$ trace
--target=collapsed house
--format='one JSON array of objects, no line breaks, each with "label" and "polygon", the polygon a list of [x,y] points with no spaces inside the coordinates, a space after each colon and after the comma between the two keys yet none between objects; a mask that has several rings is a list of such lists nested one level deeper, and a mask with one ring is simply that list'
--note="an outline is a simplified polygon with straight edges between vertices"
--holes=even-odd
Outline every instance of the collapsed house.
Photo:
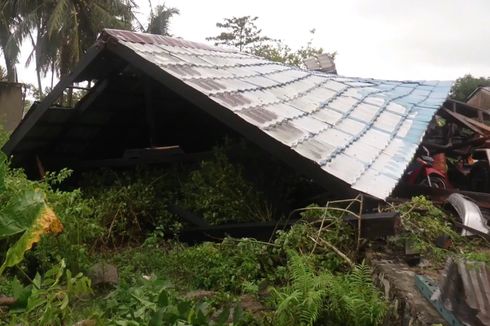
[{"label": "collapsed house", "polygon": [[[447,99],[451,83],[434,81],[395,81],[345,77],[334,74],[335,68],[328,63],[323,71],[308,71],[259,58],[248,54],[167,37],[116,30],[105,30],[70,75],[63,79],[44,100],[32,107],[3,148],[15,166],[21,166],[33,174],[65,167],[73,168],[122,167],[140,164],[158,164],[192,159],[209,150],[224,136],[232,134],[245,138],[339,197],[360,192],[384,201],[392,194],[410,196],[420,190],[418,183],[409,187],[404,183],[406,169],[423,146],[434,152],[463,157],[474,147],[488,147],[490,129],[485,123],[487,114],[472,104]],[[394,230],[397,214],[363,214],[362,238],[386,236]],[[216,226],[211,230],[192,216],[185,219],[202,228],[192,230],[191,238],[195,240],[202,234],[250,235],[252,229],[257,230],[256,225]],[[465,221],[481,218],[475,207],[467,208],[468,201],[462,196],[451,202],[462,219],[461,227],[471,225],[462,232],[478,232],[474,225]],[[72,84],[88,82],[81,99],[73,105]],[[424,187],[430,195],[448,198],[450,190]],[[490,208],[489,195],[472,193],[480,206]],[[278,227],[274,220],[268,230],[260,229],[267,237]],[[323,67],[319,60],[308,64],[315,69]],[[358,223],[361,219],[345,216],[347,222]],[[437,127],[438,117],[443,117],[448,123]],[[430,283],[423,279],[422,286],[430,289]],[[434,293],[427,291],[429,299]]]},{"label": "collapsed house", "polygon": [[[31,109],[3,147],[3,151],[12,158],[12,163],[32,171],[41,165],[48,170],[64,167],[123,165],[136,160],[145,161],[182,157],[209,149],[216,139],[227,133],[237,133],[293,167],[322,186],[339,194],[360,192],[382,199],[387,198],[401,179],[406,168],[414,156],[433,117],[447,98],[451,83],[435,81],[394,81],[344,77],[316,71],[307,71],[229,49],[224,49],[162,36],[106,29],[70,75],[60,82],[46,98]],[[66,107],[64,98],[73,83],[84,81],[92,85],[74,107]]]}]

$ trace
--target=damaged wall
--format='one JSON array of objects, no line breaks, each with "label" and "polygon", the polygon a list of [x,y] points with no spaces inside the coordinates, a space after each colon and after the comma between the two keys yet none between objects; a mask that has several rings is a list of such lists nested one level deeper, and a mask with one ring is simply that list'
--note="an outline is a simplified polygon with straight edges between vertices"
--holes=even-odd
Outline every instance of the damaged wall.
[{"label": "damaged wall", "polygon": [[0,82],[0,122],[3,128],[8,132],[12,132],[18,125],[22,118],[23,111],[22,90],[22,84],[17,83],[5,82]]}]

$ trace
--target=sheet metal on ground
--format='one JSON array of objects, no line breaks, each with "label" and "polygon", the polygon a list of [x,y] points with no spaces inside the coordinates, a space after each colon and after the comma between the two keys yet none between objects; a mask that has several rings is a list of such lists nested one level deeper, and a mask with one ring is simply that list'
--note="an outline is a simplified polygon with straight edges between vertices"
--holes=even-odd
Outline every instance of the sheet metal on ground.
[{"label": "sheet metal on ground", "polygon": [[438,295],[442,300],[446,308],[451,311],[466,325],[490,325],[490,270],[486,264],[481,262],[456,261],[449,261],[445,271],[444,275],[439,284],[440,292]]},{"label": "sheet metal on ground", "polygon": [[268,61],[261,58],[234,51],[166,37],[115,30],[105,30],[105,37],[122,44],[159,68],[171,74],[195,89],[205,94],[221,106],[222,110],[229,110],[256,127],[262,132],[279,141],[301,155],[315,162],[320,169],[348,183],[352,188],[384,199],[389,195],[398,182],[420,143],[431,119],[447,97],[451,82],[425,81],[405,82],[344,77],[303,70]]}]

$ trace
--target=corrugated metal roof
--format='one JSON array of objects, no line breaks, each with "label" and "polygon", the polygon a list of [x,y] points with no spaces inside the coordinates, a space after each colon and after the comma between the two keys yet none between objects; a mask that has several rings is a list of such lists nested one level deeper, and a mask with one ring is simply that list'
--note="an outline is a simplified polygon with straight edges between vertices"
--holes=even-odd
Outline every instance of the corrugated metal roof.
[{"label": "corrugated metal roof", "polygon": [[436,81],[393,81],[346,77],[305,70],[280,64],[230,49],[224,49],[168,37],[108,29],[102,34],[102,38],[118,42],[149,62],[207,96],[221,106],[220,110],[228,110],[255,127],[263,133],[282,143],[304,157],[316,163],[318,168],[348,183],[352,188],[383,199],[390,195],[415,153],[433,116],[447,97],[452,83]]}]

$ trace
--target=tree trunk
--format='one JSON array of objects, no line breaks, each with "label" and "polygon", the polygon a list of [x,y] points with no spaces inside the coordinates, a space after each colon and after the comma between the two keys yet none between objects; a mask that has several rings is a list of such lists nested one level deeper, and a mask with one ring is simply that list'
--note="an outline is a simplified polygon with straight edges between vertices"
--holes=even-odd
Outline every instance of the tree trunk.
[{"label": "tree trunk", "polygon": [[9,57],[4,53],[5,60],[7,73],[7,80],[10,82],[17,82],[17,75],[15,67],[15,64],[13,64],[13,61],[6,57]]},{"label": "tree trunk", "polygon": [[6,69],[7,73],[7,80],[10,82],[17,82],[17,75],[15,67],[15,60],[12,59],[5,50],[6,46],[6,42],[4,43],[3,40],[1,46],[5,62]]},{"label": "tree trunk", "polygon": [[16,82],[17,80],[17,76],[15,66],[15,58],[12,58],[10,54],[8,53],[7,48],[7,43],[10,36],[10,32],[7,27],[3,24],[1,24],[0,27],[0,46],[2,50],[5,62],[7,73],[7,80],[10,82]]},{"label": "tree trunk", "polygon": [[40,54],[37,48],[37,43],[38,45],[40,40],[39,31],[39,27],[38,25],[38,30],[35,42],[31,32],[29,30],[29,34],[31,41],[31,43],[34,49],[35,53],[35,62],[37,79],[39,96],[40,101],[43,97],[43,92],[41,78],[40,56]]},{"label": "tree trunk", "polygon": [[52,62],[51,65],[51,86],[50,84],[51,91],[53,88],[54,81],[54,77],[55,69],[54,62]]}]

